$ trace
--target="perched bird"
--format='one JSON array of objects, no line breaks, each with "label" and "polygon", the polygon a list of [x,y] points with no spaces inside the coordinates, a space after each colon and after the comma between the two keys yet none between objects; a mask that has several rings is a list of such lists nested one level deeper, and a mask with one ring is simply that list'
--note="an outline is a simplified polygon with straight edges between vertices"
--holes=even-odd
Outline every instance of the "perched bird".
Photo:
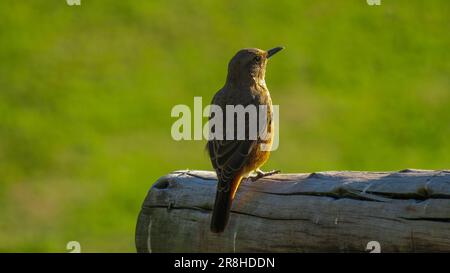
[{"label": "perched bird", "polygon": [[[211,222],[211,231],[217,233],[223,232],[228,222],[232,202],[242,179],[248,177],[250,173],[256,172],[256,176],[251,177],[253,181],[265,176],[280,172],[276,171],[264,173],[259,168],[268,160],[270,152],[267,148],[272,145],[274,131],[272,119],[272,103],[270,95],[265,83],[265,75],[267,60],[284,47],[276,47],[267,51],[255,48],[241,49],[229,62],[226,82],[222,89],[217,92],[213,98],[212,105],[217,105],[223,110],[224,122],[223,139],[210,139],[207,144],[207,149],[213,166],[217,174],[218,182]],[[249,138],[249,122],[255,122],[254,120],[249,120],[249,116],[245,115],[245,138],[240,140],[236,139],[226,139],[226,132],[231,129],[226,127],[227,105],[241,105],[245,107],[252,104],[259,109],[259,105],[265,105],[267,109],[267,119],[264,123],[266,136],[262,137],[260,127],[256,138]],[[234,121],[234,134],[236,131],[238,122]],[[258,111],[257,122],[262,113]],[[262,144],[266,144],[266,148],[262,150]]]}]

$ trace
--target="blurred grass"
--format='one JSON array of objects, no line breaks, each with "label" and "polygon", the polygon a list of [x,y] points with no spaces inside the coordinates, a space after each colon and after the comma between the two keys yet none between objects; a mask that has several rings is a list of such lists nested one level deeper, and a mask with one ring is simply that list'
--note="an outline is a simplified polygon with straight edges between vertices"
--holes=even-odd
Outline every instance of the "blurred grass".
[{"label": "blurred grass", "polygon": [[0,251],[38,251],[65,252],[65,244],[71,240],[80,241],[83,252],[134,252],[134,227],[138,211],[148,189],[157,178],[176,169],[212,169],[203,151],[204,141],[174,142],[170,136],[171,119],[170,110],[176,104],[193,105],[193,96],[203,96],[205,105],[224,82],[227,62],[238,49],[245,47],[268,48],[282,44],[287,48],[269,63],[267,79],[274,103],[280,105],[280,146],[264,169],[280,168],[285,172],[305,172],[325,170],[395,170],[409,168],[448,169],[450,165],[449,17],[449,1],[384,1],[380,7],[370,7],[363,1],[264,1],[260,0],[215,2],[206,0],[130,1],[83,0],[80,7],[67,6],[64,0],[42,1],[6,1],[0,5]]}]

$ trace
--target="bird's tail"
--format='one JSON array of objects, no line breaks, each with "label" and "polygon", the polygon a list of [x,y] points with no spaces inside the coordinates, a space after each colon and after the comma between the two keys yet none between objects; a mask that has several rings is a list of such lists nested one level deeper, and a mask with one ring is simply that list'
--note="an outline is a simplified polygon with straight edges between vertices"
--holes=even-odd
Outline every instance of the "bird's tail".
[{"label": "bird's tail", "polygon": [[238,176],[232,181],[231,186],[229,191],[217,191],[216,194],[215,202],[212,214],[211,224],[210,228],[212,232],[216,233],[220,233],[224,231],[224,230],[227,225],[230,213],[231,206],[234,198],[235,193],[242,179],[242,176]]}]

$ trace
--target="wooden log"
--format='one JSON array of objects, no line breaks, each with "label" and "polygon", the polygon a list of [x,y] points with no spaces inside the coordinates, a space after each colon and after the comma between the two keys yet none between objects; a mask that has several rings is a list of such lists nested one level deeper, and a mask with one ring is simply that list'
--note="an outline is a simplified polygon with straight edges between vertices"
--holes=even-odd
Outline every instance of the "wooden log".
[{"label": "wooden log", "polygon": [[144,202],[138,219],[136,231],[136,246],[138,252],[368,252],[372,245],[382,252],[450,252],[450,171],[407,170],[398,172],[323,172],[308,174],[280,174],[261,179],[255,182],[245,181],[240,186],[233,205],[229,224],[223,234],[212,234],[209,229],[211,212],[214,201],[216,186],[216,177],[213,172],[199,171],[177,171],[160,178],[151,188]]}]

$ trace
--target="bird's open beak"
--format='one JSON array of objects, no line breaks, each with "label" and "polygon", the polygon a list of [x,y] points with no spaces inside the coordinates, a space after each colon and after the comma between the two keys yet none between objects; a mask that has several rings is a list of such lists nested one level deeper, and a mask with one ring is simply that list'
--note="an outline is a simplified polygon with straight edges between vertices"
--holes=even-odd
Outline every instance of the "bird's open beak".
[{"label": "bird's open beak", "polygon": [[267,58],[269,58],[276,54],[278,52],[282,50],[283,49],[285,48],[283,47],[276,47],[274,48],[273,48],[267,51],[267,54],[268,52]]}]

